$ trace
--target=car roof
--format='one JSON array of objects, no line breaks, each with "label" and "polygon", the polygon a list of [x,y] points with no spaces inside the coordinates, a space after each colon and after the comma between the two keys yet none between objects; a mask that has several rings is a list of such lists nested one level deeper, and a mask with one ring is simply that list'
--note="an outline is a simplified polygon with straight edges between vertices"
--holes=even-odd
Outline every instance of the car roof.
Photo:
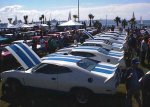
[{"label": "car roof", "polygon": [[73,48],[71,52],[75,51],[78,52],[76,51],[81,52],[89,52],[95,53],[99,52],[97,53],[102,52],[106,52],[107,54],[107,51],[100,47],[96,46],[79,46],[81,47],[77,47]]},{"label": "car roof", "polygon": [[55,63],[56,64],[65,65],[72,64],[70,65],[75,64],[79,61],[85,58],[80,56],[76,56],[62,55],[56,55],[58,56],[54,56],[50,57],[52,56],[44,57],[41,59],[43,60],[42,63],[49,63],[54,64]]},{"label": "car roof", "polygon": [[90,40],[83,43],[83,44],[87,43],[96,44],[105,44],[104,41],[100,41]]}]

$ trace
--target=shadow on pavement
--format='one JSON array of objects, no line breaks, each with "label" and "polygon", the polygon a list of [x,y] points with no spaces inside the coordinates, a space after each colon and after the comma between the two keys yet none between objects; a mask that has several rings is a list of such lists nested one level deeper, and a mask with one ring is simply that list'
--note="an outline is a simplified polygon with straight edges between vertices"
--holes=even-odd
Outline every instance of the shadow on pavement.
[{"label": "shadow on pavement", "polygon": [[15,99],[12,99],[1,97],[1,100],[9,103],[9,106],[7,107],[124,107],[125,95],[120,93],[115,94],[117,95],[104,95],[98,96],[93,99],[92,100],[92,101],[87,104],[78,104],[72,97],[68,96],[37,96],[30,94],[25,95]]}]

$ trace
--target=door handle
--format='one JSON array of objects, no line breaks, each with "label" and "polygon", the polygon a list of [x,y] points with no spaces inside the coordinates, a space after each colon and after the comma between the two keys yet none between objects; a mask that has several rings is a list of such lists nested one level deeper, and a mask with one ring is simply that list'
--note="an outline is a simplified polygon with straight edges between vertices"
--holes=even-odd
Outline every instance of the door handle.
[{"label": "door handle", "polygon": [[56,80],[56,78],[52,78],[52,80]]}]

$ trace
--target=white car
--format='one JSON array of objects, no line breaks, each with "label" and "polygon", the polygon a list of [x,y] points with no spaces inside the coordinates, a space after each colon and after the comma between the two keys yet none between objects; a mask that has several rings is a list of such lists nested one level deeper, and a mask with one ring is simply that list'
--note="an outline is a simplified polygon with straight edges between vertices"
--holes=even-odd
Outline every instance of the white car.
[{"label": "white car", "polygon": [[109,35],[113,35],[119,37],[126,38],[128,36],[124,34],[113,33],[109,32],[107,32],[103,34]]},{"label": "white car", "polygon": [[84,46],[96,46],[100,47],[111,50],[119,51],[123,51],[123,46],[119,44],[108,42],[110,41],[103,40],[105,41],[101,40],[89,40],[85,42],[81,45]]},{"label": "white car", "polygon": [[105,49],[99,47],[93,46],[78,46],[80,47],[69,48],[68,51],[61,49],[63,50],[59,50],[59,51],[52,54],[47,55],[46,57],[52,56],[63,55],[69,55],[78,56],[87,57],[91,59],[99,61],[113,64],[118,64],[119,62],[119,67],[120,65],[121,69],[124,69],[126,66],[124,59],[124,52],[114,51],[113,50],[109,51]]},{"label": "white car", "polygon": [[10,95],[15,96],[20,94],[22,90],[20,90],[24,87],[28,87],[36,89],[42,89],[52,91],[62,92],[66,93],[70,93],[74,95],[76,99],[79,103],[87,103],[89,99],[92,94],[113,94],[117,91],[117,87],[119,83],[121,77],[121,73],[119,69],[118,68],[118,64],[114,65],[102,62],[95,61],[90,59],[77,56],[60,56],[46,57],[42,62],[41,60],[27,45],[23,44],[17,44],[6,47],[17,59],[20,63],[24,69],[11,70],[1,73],[2,87],[3,94],[8,96]]},{"label": "white car", "polygon": [[116,35],[106,34],[102,34],[98,36],[103,37],[107,37],[114,38],[116,40],[126,40],[126,37],[120,37]]},{"label": "white car", "polygon": [[127,40],[120,40],[110,37],[94,37],[94,40],[108,40],[113,43],[123,44],[124,45],[126,41]]}]

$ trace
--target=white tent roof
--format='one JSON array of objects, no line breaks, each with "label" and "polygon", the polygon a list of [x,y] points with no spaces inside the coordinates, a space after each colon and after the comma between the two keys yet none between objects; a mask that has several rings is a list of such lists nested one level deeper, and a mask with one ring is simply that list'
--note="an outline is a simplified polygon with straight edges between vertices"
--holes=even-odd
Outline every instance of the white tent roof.
[{"label": "white tent roof", "polygon": [[22,24],[23,25],[20,27],[24,28],[29,28],[32,27],[26,24]]},{"label": "white tent roof", "polygon": [[28,28],[33,27],[26,24],[20,23],[19,23],[15,25],[10,27],[11,28]]},{"label": "white tent roof", "polygon": [[41,24],[40,26],[44,27],[48,27],[48,25],[46,24]]},{"label": "white tent roof", "polygon": [[7,28],[19,28],[17,26],[10,24],[9,25],[8,23]]},{"label": "white tent roof", "polygon": [[58,26],[81,26],[82,24],[74,21],[72,20],[69,21],[61,24]]}]

